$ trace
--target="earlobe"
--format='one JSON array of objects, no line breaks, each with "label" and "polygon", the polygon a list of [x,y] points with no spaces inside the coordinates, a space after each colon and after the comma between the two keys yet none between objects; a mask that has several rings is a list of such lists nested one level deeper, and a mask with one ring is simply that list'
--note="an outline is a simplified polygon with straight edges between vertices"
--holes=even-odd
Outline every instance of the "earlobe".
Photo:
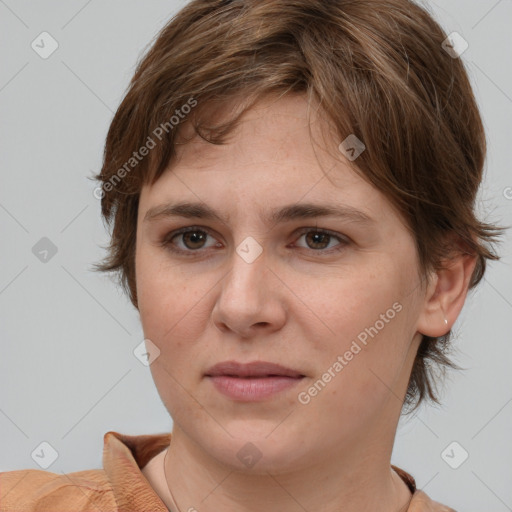
[{"label": "earlobe", "polygon": [[465,302],[471,277],[475,268],[477,259],[475,255],[460,253],[455,257],[445,261],[443,268],[436,272],[425,294],[423,308],[418,320],[417,331],[427,336],[438,337],[447,334],[455,322]]}]

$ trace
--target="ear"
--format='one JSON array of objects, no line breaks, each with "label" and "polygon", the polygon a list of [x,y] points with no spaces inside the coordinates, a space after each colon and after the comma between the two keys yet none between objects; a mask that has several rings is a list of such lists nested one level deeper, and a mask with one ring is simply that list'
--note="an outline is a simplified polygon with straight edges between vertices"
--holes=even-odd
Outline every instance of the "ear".
[{"label": "ear", "polygon": [[423,309],[418,319],[417,331],[425,335],[433,337],[443,336],[451,329],[462,309],[467,295],[469,283],[477,261],[477,257],[461,250],[454,256],[444,261],[442,269],[434,273],[425,295]]}]

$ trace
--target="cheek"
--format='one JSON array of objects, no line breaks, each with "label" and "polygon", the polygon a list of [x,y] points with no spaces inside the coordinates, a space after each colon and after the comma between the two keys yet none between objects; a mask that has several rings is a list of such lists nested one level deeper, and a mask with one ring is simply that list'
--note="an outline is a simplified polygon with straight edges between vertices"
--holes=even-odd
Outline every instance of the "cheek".
[{"label": "cheek", "polygon": [[402,301],[399,283],[389,270],[382,270],[379,274],[361,272],[357,275],[346,276],[331,280],[329,284],[321,290],[313,288],[304,291],[305,302],[311,304],[319,318],[335,340],[336,349],[341,350],[349,346],[351,341],[358,338],[363,341],[365,337],[370,337],[369,331],[380,339],[392,327],[401,314],[396,311],[401,306],[393,305]]},{"label": "cheek", "polygon": [[[327,372],[337,375],[328,382],[321,393],[327,401],[331,400],[346,408],[348,412],[354,413],[372,403],[377,407],[382,397],[389,393],[389,388],[400,374],[410,343],[408,326],[409,322],[407,299],[403,291],[403,283],[400,275],[388,268],[375,273],[368,273],[366,277],[356,276],[336,281],[327,288],[325,293],[316,293],[315,300],[322,322],[315,322],[316,327],[321,324],[329,326],[329,336],[315,338],[320,340],[316,345],[313,357],[318,361],[316,377],[324,381],[329,379],[329,375],[322,376]],[[311,340],[315,339],[310,329]]]},{"label": "cheek", "polygon": [[184,316],[187,308],[188,286],[180,277],[180,272],[175,268],[168,268],[161,258],[150,249],[144,248],[137,253],[136,262],[136,282],[140,316],[144,327],[149,327],[153,329],[159,325],[163,329],[177,322],[180,316]]},{"label": "cheek", "polygon": [[198,348],[193,341],[199,339],[202,333],[207,326],[209,304],[207,295],[212,286],[206,279],[195,279],[189,274],[185,275],[176,265],[171,268],[159,259],[142,252],[138,260],[137,271],[137,289],[139,304],[139,313],[142,326],[145,337],[150,339],[159,349],[166,367],[173,370],[190,364]]},{"label": "cheek", "polygon": [[183,419],[190,424],[195,425],[205,422],[204,409],[198,400],[194,398],[195,393],[188,389],[193,389],[194,385],[190,381],[191,377],[189,369],[191,363],[181,364],[177,361],[177,358],[162,355],[149,366],[155,386],[162,402],[175,423],[179,422]]}]

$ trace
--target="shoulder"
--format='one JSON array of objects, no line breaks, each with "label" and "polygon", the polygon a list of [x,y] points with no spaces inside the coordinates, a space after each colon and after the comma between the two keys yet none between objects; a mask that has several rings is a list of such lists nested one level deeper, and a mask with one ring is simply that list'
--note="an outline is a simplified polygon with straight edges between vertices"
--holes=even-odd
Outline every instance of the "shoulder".
[{"label": "shoulder", "polygon": [[4,472],[0,472],[0,508],[2,512],[33,512],[45,510],[55,510],[58,504],[58,510],[77,511],[103,510],[101,512],[113,512],[118,510],[111,485],[104,470],[99,469],[60,474],[42,470],[30,469]]},{"label": "shoulder", "polygon": [[457,512],[456,510],[431,499],[424,491],[417,489],[416,481],[412,475],[404,470],[392,464],[392,469],[401,477],[411,492],[411,498],[406,512]]},{"label": "shoulder", "polygon": [[457,512],[456,510],[431,499],[426,493],[420,490],[416,490],[413,495],[407,512]]}]

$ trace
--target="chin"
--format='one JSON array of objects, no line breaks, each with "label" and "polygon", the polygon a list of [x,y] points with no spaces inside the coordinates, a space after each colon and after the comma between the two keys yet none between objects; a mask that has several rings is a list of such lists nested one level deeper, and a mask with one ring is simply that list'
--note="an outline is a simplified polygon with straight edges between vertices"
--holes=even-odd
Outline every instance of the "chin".
[{"label": "chin", "polygon": [[226,425],[226,429],[233,437],[222,431],[221,440],[211,433],[201,443],[209,454],[223,464],[236,471],[250,474],[283,473],[296,470],[301,461],[307,466],[306,460],[307,456],[303,439],[303,435],[291,432],[282,425],[278,426],[279,422],[260,421],[254,421],[239,422],[235,425]]}]

